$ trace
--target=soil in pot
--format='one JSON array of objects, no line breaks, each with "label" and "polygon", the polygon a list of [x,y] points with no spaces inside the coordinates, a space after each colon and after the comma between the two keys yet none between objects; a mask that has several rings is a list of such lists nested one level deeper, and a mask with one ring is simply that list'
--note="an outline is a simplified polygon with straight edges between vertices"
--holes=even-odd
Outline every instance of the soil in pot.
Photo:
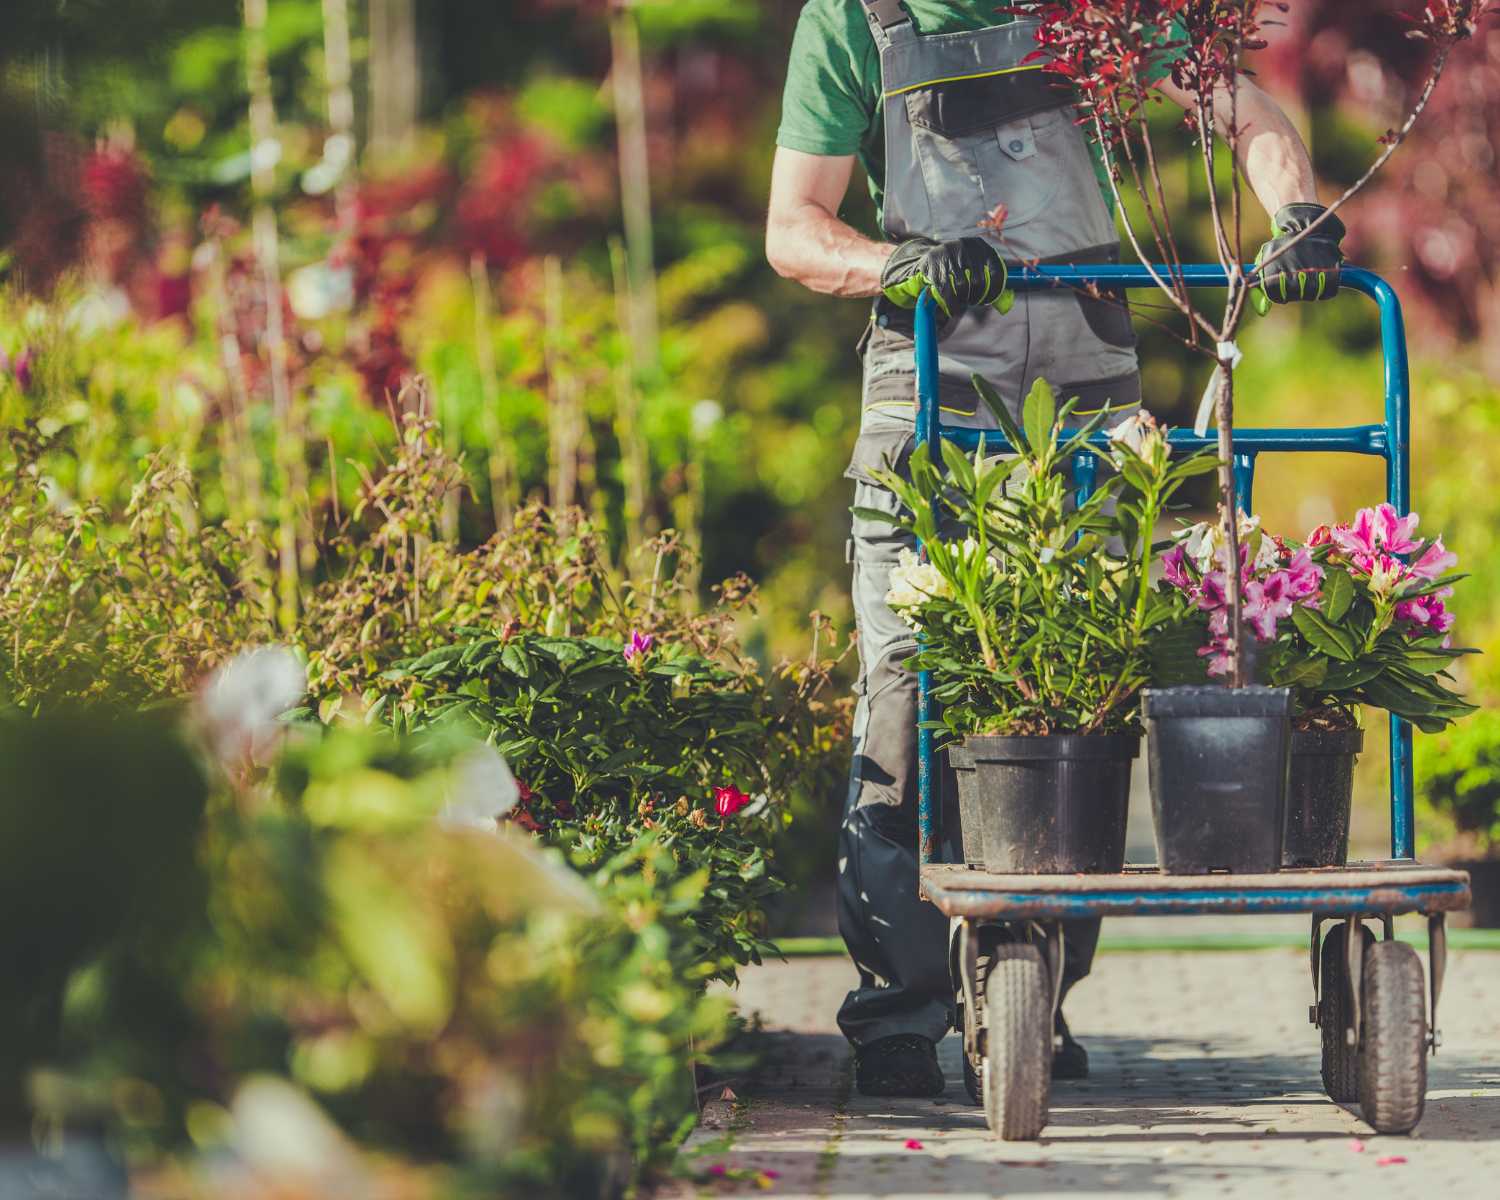
[{"label": "soil in pot", "polygon": [[1291,690],[1287,688],[1201,686],[1145,690],[1142,708],[1148,736],[1148,762],[1159,867],[1169,874],[1268,873],[1280,868],[1289,764]]},{"label": "soil in pot", "polygon": [[948,748],[949,761],[956,774],[965,859],[995,873],[1116,873],[1123,868],[1131,766],[1139,751],[1139,737],[1126,735],[1062,735],[1038,737],[973,736]]},{"label": "soil in pot", "polygon": [[1364,742],[1362,729],[1335,730],[1292,730],[1285,830],[1281,862],[1284,867],[1325,867],[1346,865],[1355,764]]}]

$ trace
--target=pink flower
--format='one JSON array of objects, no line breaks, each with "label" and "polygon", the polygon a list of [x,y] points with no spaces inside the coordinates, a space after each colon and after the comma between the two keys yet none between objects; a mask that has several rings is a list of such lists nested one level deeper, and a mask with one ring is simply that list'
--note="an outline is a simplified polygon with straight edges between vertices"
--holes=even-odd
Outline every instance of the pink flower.
[{"label": "pink flower", "polygon": [[1205,575],[1199,588],[1198,606],[1205,610],[1212,610],[1224,606],[1227,602],[1227,577],[1224,571],[1212,571]]},{"label": "pink flower", "polygon": [[1427,580],[1435,580],[1456,564],[1458,560],[1457,555],[1445,549],[1441,536],[1433,540],[1416,560],[1410,564],[1412,573]]},{"label": "pink flower", "polygon": [[1198,653],[1200,657],[1207,657],[1209,661],[1207,671],[1210,676],[1219,676],[1231,674],[1233,659],[1227,639],[1216,639],[1213,643],[1200,649]]},{"label": "pink flower", "polygon": [[1164,580],[1172,586],[1182,591],[1191,591],[1192,582],[1184,567],[1187,554],[1186,546],[1179,544],[1165,554],[1162,559]]},{"label": "pink flower", "polygon": [[725,1176],[727,1172],[726,1166],[721,1163],[716,1163],[711,1165],[707,1169],[707,1173],[713,1176],[720,1177]]},{"label": "pink flower", "polygon": [[1276,635],[1276,624],[1278,620],[1291,614],[1294,603],[1288,593],[1288,574],[1279,570],[1263,580],[1250,579],[1244,586],[1242,614],[1261,641],[1271,641]]},{"label": "pink flower", "polygon": [[1339,549],[1352,556],[1371,555],[1376,551],[1374,509],[1360,509],[1356,515],[1354,522],[1350,525],[1335,525],[1330,532],[1332,543]]},{"label": "pink flower", "polygon": [[627,663],[633,663],[645,657],[652,649],[654,645],[654,635],[633,631],[629,642],[624,649],[623,656]]},{"label": "pink flower", "polygon": [[1331,543],[1332,539],[1330,527],[1325,524],[1318,526],[1309,534],[1305,544],[1309,547],[1314,547]]},{"label": "pink flower", "polygon": [[1395,610],[1395,615],[1398,620],[1406,622],[1417,627],[1426,627],[1431,619],[1431,611],[1428,597],[1421,597],[1416,599],[1398,603]]},{"label": "pink flower", "polygon": [[715,810],[720,817],[730,817],[751,803],[751,797],[732,786],[716,788],[714,792]]},{"label": "pink flower", "polygon": [[1324,574],[1323,568],[1314,563],[1308,550],[1303,548],[1296,551],[1291,557],[1285,570],[1287,593],[1294,601],[1308,601],[1318,594]]},{"label": "pink flower", "polygon": [[923,1143],[919,1140],[915,1138],[906,1139],[905,1148],[909,1150],[920,1150],[924,1149]]},{"label": "pink flower", "polygon": [[1401,555],[1415,552],[1422,543],[1411,536],[1420,520],[1415,512],[1401,518],[1394,507],[1388,503],[1383,503],[1375,509],[1374,522],[1379,545],[1388,553]]},{"label": "pink flower", "polygon": [[1337,525],[1330,532],[1331,540],[1340,550],[1352,556],[1373,554],[1380,550],[1390,554],[1408,554],[1418,549],[1422,543],[1410,537],[1420,518],[1414,513],[1401,518],[1394,507],[1386,502],[1374,508],[1359,509],[1351,526]]}]

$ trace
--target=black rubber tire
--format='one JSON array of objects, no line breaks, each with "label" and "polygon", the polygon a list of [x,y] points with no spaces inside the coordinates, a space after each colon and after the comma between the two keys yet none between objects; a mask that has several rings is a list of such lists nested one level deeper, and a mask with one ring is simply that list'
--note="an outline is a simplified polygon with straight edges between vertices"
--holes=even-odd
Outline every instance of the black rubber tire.
[{"label": "black rubber tire", "polygon": [[[1319,1021],[1322,1043],[1322,1080],[1326,1094],[1335,1102],[1352,1105],[1359,1100],[1359,1050],[1347,1044],[1346,1033],[1352,1023],[1352,1000],[1346,954],[1345,926],[1341,923],[1334,926],[1323,940],[1320,970]],[[1366,955],[1374,942],[1373,933],[1361,926]]]},{"label": "black rubber tire", "polygon": [[973,1103],[977,1106],[983,1106],[983,1084],[981,1075],[969,1057],[966,1053],[963,1057],[963,1079],[966,1091]]},{"label": "black rubber tire", "polygon": [[982,1093],[987,1125],[996,1136],[1005,1141],[1033,1140],[1041,1134],[1048,1118],[1052,1050],[1051,989],[1048,969],[1039,947],[1026,943],[997,945],[984,988],[986,1037]]},{"label": "black rubber tire", "polygon": [[[1003,942],[1008,935],[1002,926],[982,926],[975,932],[980,940],[976,962],[976,977],[975,981],[976,1007],[975,1021],[980,1032],[980,1042],[983,1043],[985,986],[993,961],[995,947]],[[975,1056],[963,1055],[963,1077],[966,1091],[975,1106],[983,1107],[983,1064],[982,1053],[976,1051]]]},{"label": "black rubber tire", "polygon": [[1359,1096],[1363,1119],[1381,1134],[1408,1134],[1420,1122],[1425,1105],[1428,1035],[1425,979],[1419,956],[1409,944],[1384,940],[1367,950],[1364,960],[1362,995],[1362,1039],[1359,1068]]}]

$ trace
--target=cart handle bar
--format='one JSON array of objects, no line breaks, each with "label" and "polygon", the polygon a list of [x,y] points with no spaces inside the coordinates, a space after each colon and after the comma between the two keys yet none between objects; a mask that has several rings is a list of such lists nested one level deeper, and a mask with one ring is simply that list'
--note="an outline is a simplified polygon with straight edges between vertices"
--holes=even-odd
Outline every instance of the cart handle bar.
[{"label": "cart handle bar", "polygon": [[[1344,267],[1340,274],[1341,287],[1367,295],[1379,308],[1384,376],[1385,414],[1382,424],[1331,428],[1244,429],[1235,433],[1234,469],[1242,503],[1248,507],[1256,456],[1261,452],[1340,452],[1380,456],[1386,461],[1386,500],[1403,515],[1410,510],[1410,380],[1406,339],[1400,300],[1388,282],[1364,268]],[[1177,267],[1112,264],[1025,267],[1012,273],[1008,286],[1018,292],[1096,285],[1113,291],[1156,287],[1158,278],[1179,278],[1188,288],[1228,287],[1230,274],[1221,264],[1188,264]],[[917,302],[914,331],[918,405],[915,440],[920,444],[947,438],[966,450],[976,449],[981,433],[971,429],[940,424],[937,308],[929,291],[923,291]],[[1390,744],[1391,858],[1408,861],[1414,857],[1412,732],[1409,724],[1392,715]],[[930,728],[919,728],[919,850],[922,863],[932,861],[939,845],[937,784]],[[1187,429],[1169,433],[1172,445],[1186,450],[1215,446],[1217,438],[1197,436]],[[919,675],[919,722],[930,719],[930,673]],[[1000,431],[985,431],[986,444],[999,450],[1009,446]],[[1092,472],[1085,465],[1080,486],[1090,487]],[[1245,266],[1245,277],[1253,277],[1254,266]]]}]

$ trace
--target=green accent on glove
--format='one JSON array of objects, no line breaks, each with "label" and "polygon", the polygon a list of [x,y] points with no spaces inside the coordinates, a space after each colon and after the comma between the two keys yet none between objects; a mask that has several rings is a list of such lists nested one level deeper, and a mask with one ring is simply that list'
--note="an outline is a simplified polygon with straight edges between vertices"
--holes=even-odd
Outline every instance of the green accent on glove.
[{"label": "green accent on glove", "polygon": [[882,293],[891,304],[904,309],[914,308],[923,290],[928,289],[944,317],[951,320],[972,305],[992,305],[1002,312],[1009,310],[1010,302],[1004,302],[1007,269],[992,245],[981,238],[972,237],[941,243],[922,238],[914,238],[900,244],[888,259],[882,278]]},{"label": "green accent on glove", "polygon": [[[1297,203],[1285,206],[1276,213],[1272,223],[1273,238],[1261,247],[1256,256],[1257,285],[1251,295],[1252,305],[1261,316],[1267,315],[1272,303],[1321,300],[1336,295],[1339,289],[1339,270],[1344,260],[1339,244],[1345,233],[1344,225],[1318,204]],[[1308,229],[1312,230],[1293,243],[1286,244]]]}]

